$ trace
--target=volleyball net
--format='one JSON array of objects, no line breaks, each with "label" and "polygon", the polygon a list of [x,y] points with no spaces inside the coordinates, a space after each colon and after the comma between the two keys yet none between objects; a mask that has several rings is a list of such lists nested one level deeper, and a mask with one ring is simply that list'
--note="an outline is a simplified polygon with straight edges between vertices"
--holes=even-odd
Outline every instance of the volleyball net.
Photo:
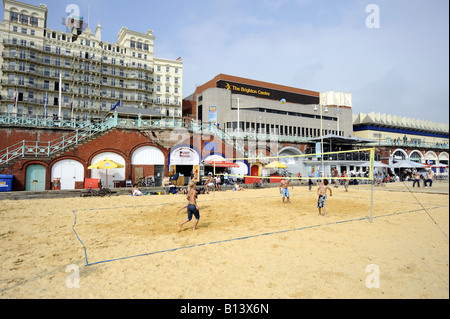
[{"label": "volleyball net", "polygon": [[[260,156],[236,158],[226,158],[223,160],[214,160],[209,162],[213,167],[213,172],[215,176],[220,176],[224,175],[226,171],[230,170],[231,174],[227,172],[228,177],[243,178],[251,178],[257,180],[262,180],[272,178],[280,178],[285,177],[291,180],[303,180],[307,179],[322,180],[320,179],[336,180],[346,178],[354,180],[363,180],[374,181],[375,148],[367,148],[361,149],[307,154],[267,156]],[[342,176],[345,170],[346,176]]]}]

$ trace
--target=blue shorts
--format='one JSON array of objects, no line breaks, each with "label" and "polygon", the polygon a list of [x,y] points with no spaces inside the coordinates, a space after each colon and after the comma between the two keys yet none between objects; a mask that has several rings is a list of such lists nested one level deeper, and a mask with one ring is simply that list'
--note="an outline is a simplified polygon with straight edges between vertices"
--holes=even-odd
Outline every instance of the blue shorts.
[{"label": "blue shorts", "polygon": [[198,219],[199,221],[200,217],[199,211],[194,204],[189,204],[187,208],[188,216],[188,220],[191,221],[192,219],[192,215],[194,215],[197,221]]},{"label": "blue shorts", "polygon": [[288,188],[284,188],[280,189],[282,190],[282,197],[289,197],[289,193]]}]

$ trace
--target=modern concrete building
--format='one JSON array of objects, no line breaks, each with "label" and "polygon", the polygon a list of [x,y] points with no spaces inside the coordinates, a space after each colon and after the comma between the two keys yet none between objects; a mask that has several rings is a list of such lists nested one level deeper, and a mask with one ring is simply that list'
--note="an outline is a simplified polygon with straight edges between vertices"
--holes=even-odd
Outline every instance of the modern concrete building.
[{"label": "modern concrete building", "polygon": [[351,136],[353,132],[352,121],[351,95],[332,91],[323,93],[238,77],[224,74],[219,74],[211,80],[197,88],[195,92],[185,99],[183,113],[202,123],[215,123],[228,134],[233,135],[239,132],[246,134],[259,134],[289,136],[299,138],[320,137],[321,117],[319,105],[323,104],[323,112],[322,116],[323,124],[323,135],[334,134],[341,136]]}]

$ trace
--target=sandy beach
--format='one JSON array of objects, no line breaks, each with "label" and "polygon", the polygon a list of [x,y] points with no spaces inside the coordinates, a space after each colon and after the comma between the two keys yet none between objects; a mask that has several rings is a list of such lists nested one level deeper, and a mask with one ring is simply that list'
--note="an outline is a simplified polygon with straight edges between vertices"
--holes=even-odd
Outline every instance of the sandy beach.
[{"label": "sandy beach", "polygon": [[[180,233],[176,226],[187,217],[185,212],[177,213],[178,208],[186,204],[185,195],[158,195],[135,197],[124,195],[107,198],[69,198],[63,199],[3,200],[0,207],[0,241],[2,249],[0,260],[0,298],[150,298],[154,299],[203,298],[280,298],[284,299],[339,298],[449,298],[449,206],[448,183],[436,183],[432,189],[409,192],[401,182],[374,189],[374,219],[372,224],[367,218],[370,214],[370,190],[368,186],[351,186],[347,194],[342,187],[333,190],[333,196],[328,198],[326,206],[329,217],[318,216],[316,187],[310,192],[306,186],[297,186],[290,190],[291,204],[282,204],[278,188],[248,189],[242,192],[226,191],[200,195],[198,201],[201,217],[198,230],[192,231],[192,222],[185,225]],[[74,281],[74,269],[79,271],[79,282]]]}]

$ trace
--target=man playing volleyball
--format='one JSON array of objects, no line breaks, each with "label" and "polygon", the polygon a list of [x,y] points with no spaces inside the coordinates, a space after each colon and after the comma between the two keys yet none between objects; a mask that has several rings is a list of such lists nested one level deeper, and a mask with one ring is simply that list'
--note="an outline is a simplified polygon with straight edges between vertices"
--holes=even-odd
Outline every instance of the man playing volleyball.
[{"label": "man playing volleyball", "polygon": [[318,204],[317,206],[319,210],[319,215],[322,215],[321,211],[323,208],[323,215],[324,217],[328,216],[325,209],[325,204],[327,197],[327,190],[331,191],[330,192],[330,196],[332,196],[332,190],[329,186],[328,188],[328,180],[326,179],[324,179],[322,183],[320,185],[317,191],[318,196],[319,194],[318,200]]},{"label": "man playing volleyball", "polygon": [[188,215],[187,219],[182,222],[178,227],[178,231],[181,231],[181,227],[186,223],[192,220],[192,215],[194,215],[196,219],[195,221],[193,230],[196,230],[200,218],[199,209],[196,202],[197,196],[197,192],[195,189],[195,181],[191,180],[189,183],[189,188],[187,196],[187,198],[189,202],[187,206],[187,211]]},{"label": "man playing volleyball", "polygon": [[[286,196],[287,198],[287,203],[290,203],[288,185],[289,187],[290,183],[289,180],[285,177],[283,177],[280,182],[279,190],[282,195],[282,203],[284,203],[285,199]],[[293,190],[293,185],[291,185],[291,186]]]}]

